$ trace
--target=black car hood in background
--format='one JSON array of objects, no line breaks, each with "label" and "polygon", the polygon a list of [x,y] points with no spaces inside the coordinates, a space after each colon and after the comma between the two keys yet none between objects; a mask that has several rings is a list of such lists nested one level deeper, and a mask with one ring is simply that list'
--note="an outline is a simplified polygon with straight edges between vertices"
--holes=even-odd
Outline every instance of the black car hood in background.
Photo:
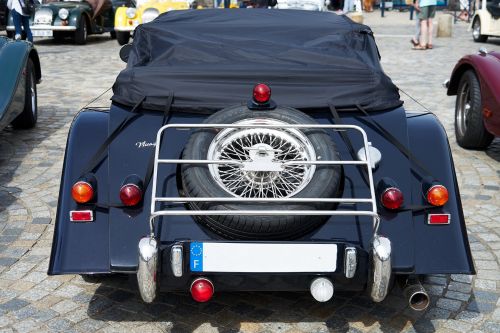
[{"label": "black car hood in background", "polygon": [[251,98],[253,85],[263,82],[271,86],[274,101],[281,105],[304,109],[326,107],[330,103],[341,110],[361,105],[370,112],[391,109],[402,105],[397,88],[383,72],[379,62],[379,55],[371,30],[367,26],[354,23],[348,18],[331,13],[290,10],[238,9],[224,10],[207,10],[173,11],[163,14],[152,22],[137,26],[127,66],[119,75],[113,87],[113,101],[133,107],[145,97],[144,109],[163,110],[170,94],[174,94],[173,107],[179,109],[217,110],[227,106],[246,102]]}]

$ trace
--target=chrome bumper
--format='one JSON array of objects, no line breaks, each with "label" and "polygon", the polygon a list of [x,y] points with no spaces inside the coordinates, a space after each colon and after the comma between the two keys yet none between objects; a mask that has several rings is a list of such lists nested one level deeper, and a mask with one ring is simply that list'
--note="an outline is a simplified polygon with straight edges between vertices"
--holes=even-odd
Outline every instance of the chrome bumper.
[{"label": "chrome bumper", "polygon": [[388,293],[390,280],[392,274],[391,257],[391,244],[389,239],[381,236],[375,235],[373,243],[373,254],[372,252],[373,261],[372,265],[373,273],[370,296],[374,302],[380,302],[384,300]]},{"label": "chrome bumper", "polygon": [[159,254],[158,247],[158,243],[154,237],[150,236],[151,237],[145,237],[140,240],[138,245],[139,259],[137,274],[137,279],[140,293],[144,302],[148,303],[152,303],[156,297],[158,288],[157,283],[157,278],[158,258]]},{"label": "chrome bumper", "polygon": [[130,32],[134,31],[136,27],[123,27],[115,26],[114,29],[116,32]]},{"label": "chrome bumper", "polygon": [[[74,26],[62,26],[42,25],[31,25],[30,28],[32,30],[43,30],[62,31],[76,31],[76,27]],[[16,27],[12,26],[7,26],[6,29],[8,31],[14,31]]]}]

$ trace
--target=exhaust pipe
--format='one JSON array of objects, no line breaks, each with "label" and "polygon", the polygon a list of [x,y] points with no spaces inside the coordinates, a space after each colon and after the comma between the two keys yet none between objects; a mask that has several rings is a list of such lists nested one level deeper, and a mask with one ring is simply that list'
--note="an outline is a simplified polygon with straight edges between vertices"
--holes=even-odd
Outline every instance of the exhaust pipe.
[{"label": "exhaust pipe", "polygon": [[430,303],[430,298],[427,292],[420,282],[417,277],[408,277],[403,288],[403,292],[408,301],[410,308],[416,311],[422,311],[426,310]]}]

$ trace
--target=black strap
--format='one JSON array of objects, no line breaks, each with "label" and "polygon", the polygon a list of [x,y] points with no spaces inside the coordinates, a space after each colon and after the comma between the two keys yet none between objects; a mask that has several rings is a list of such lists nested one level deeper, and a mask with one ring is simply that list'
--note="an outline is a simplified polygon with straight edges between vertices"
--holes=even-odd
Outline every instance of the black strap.
[{"label": "black strap", "polygon": [[370,115],[366,110],[359,105],[356,105],[357,107],[365,116],[376,128],[381,135],[388,141],[392,144],[407,158],[416,166],[421,170],[420,174],[421,180],[427,176],[431,176],[432,174],[403,144],[389,132],[383,127],[374,119]]},{"label": "black strap", "polygon": [[[345,131],[338,131],[339,134],[346,145],[353,161],[358,159],[354,148],[350,139]],[[342,121],[334,105],[330,103],[329,104],[330,112],[334,118],[335,122],[336,123],[340,125]],[[369,184],[368,175],[368,171],[364,168],[357,168],[361,170],[361,172],[363,179],[368,186]]]},{"label": "black strap", "polygon": [[89,161],[86,168],[82,169],[84,170],[81,174],[82,177],[89,173],[93,173],[96,169],[104,160],[109,154],[104,154],[106,151],[110,143],[116,138],[118,134],[136,119],[140,116],[136,113],[145,98],[144,96],[133,108],[130,115],[123,119],[115,129],[110,133],[106,139],[100,146],[97,151]]}]

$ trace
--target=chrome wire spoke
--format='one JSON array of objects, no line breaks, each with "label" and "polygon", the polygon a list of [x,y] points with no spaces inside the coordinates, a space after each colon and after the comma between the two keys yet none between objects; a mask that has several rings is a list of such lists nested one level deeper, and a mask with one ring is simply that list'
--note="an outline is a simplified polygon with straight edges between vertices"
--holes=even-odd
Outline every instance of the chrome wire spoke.
[{"label": "chrome wire spoke", "polygon": [[227,128],[218,133],[209,147],[207,159],[212,160],[219,160],[238,161],[243,162],[241,166],[218,164],[209,164],[209,171],[216,182],[227,192],[235,197],[252,198],[281,198],[290,197],[301,191],[310,181],[315,171],[315,165],[305,165],[295,164],[286,166],[282,163],[288,162],[313,161],[317,159],[313,146],[302,132],[296,129],[287,129],[285,123],[272,119],[256,119],[238,122],[242,124],[256,124],[277,125],[277,128]]}]

